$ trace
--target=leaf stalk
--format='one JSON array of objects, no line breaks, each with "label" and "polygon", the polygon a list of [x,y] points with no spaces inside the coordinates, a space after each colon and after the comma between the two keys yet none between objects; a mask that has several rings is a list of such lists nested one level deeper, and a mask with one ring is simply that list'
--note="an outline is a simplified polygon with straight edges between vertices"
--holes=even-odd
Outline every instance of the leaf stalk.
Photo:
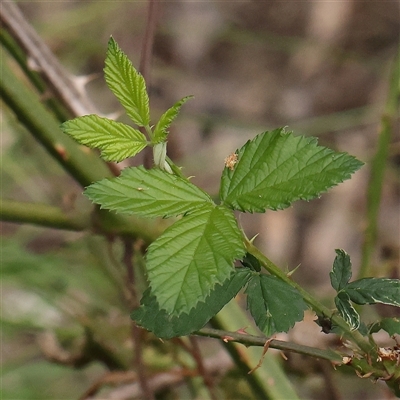
[{"label": "leaf stalk", "polygon": [[338,315],[321,303],[295,282],[288,277],[283,271],[270,260],[255,246],[246,238],[244,241],[245,246],[248,252],[258,259],[263,267],[271,274],[279,278],[292,287],[298,290],[304,300],[316,313],[327,317],[337,326],[342,330],[345,337],[353,342],[367,355],[376,356],[376,351],[375,347],[365,340],[363,336],[357,331],[352,331],[346,322]]}]

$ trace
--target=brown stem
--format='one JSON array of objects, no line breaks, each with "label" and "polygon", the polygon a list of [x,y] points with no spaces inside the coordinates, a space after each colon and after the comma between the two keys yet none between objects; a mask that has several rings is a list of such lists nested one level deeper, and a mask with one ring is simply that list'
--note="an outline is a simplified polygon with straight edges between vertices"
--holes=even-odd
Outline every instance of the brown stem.
[{"label": "brown stem", "polygon": [[0,19],[3,25],[8,31],[12,37],[16,40],[27,55],[29,56],[36,68],[40,73],[55,95],[71,113],[72,115],[77,116],[95,113],[97,111],[85,92],[80,90],[70,76],[30,24],[26,20],[16,4],[13,2],[2,2],[0,10]]},{"label": "brown stem", "polygon": [[196,362],[199,374],[203,377],[203,381],[209,392],[211,400],[217,400],[218,398],[216,395],[214,388],[214,383],[209,373],[205,367],[198,343],[197,337],[192,336],[188,336],[191,343],[192,348],[191,349],[191,353]]},{"label": "brown stem", "polygon": [[[145,79],[148,90],[149,90],[151,84],[150,81],[150,71],[154,40],[158,18],[158,10],[159,2],[155,0],[148,0],[148,8],[147,21],[145,33],[142,45],[140,63],[139,70],[142,75]],[[143,163],[146,168],[151,168],[152,164],[152,152],[150,147],[147,147],[144,151],[144,159]]]},{"label": "brown stem", "polygon": [[[146,374],[146,370],[143,362],[142,345],[142,330],[132,321],[131,333],[135,352],[134,351],[133,363],[135,367],[140,385],[143,395],[143,399],[150,400],[154,399],[154,395],[149,386]],[[124,249],[123,262],[126,267],[130,296],[129,303],[132,309],[137,308],[139,305],[138,297],[136,292],[135,283],[134,267],[132,259],[134,254],[133,249],[132,241],[128,239],[124,239]]]},{"label": "brown stem", "polygon": [[149,71],[150,71],[151,62],[153,47],[154,40],[158,17],[158,2],[154,0],[148,0],[148,11],[146,29],[142,45],[140,63],[139,70],[146,82],[148,87],[150,86],[150,75]]}]

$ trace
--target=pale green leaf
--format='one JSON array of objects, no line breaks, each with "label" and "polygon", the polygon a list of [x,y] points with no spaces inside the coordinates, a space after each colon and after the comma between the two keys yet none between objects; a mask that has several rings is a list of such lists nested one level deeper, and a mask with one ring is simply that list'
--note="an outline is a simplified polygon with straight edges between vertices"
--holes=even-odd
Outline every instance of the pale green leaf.
[{"label": "pale green leaf", "polygon": [[153,134],[153,143],[157,143],[164,142],[166,139],[168,134],[168,130],[171,124],[178,114],[182,105],[186,103],[190,99],[194,96],[187,96],[182,99],[176,103],[163,114],[160,118],[154,129]]},{"label": "pale green leaf", "polygon": [[147,268],[150,285],[153,293],[157,298],[160,308],[166,310],[170,314],[178,315],[182,313],[189,313],[191,309],[195,307],[199,301],[204,301],[216,284],[222,284],[231,274],[234,260],[243,258],[245,252],[242,237],[233,213],[225,207],[206,206],[191,214],[184,217],[165,230],[159,238],[149,246],[147,257]]},{"label": "pale green leaf", "polygon": [[295,323],[302,320],[304,316],[304,311],[307,307],[299,292],[278,278],[271,275],[257,274],[253,275],[246,289],[248,307],[258,327],[266,336],[270,336],[277,332],[286,332],[293,327]]},{"label": "pale green leaf", "polygon": [[191,212],[207,204],[211,207],[213,203],[209,195],[187,180],[171,174],[157,168],[147,170],[142,166],[124,169],[119,177],[108,179],[104,179],[89,186],[85,191],[85,195],[95,203],[100,204],[102,208],[128,214],[135,214],[147,217],[169,217]]},{"label": "pale green leaf", "polygon": [[400,279],[378,278],[365,278],[363,279],[357,280],[350,283],[345,287],[345,291],[353,302],[360,305],[381,303],[384,304],[400,307]]},{"label": "pale green leaf", "polygon": [[358,329],[360,325],[360,319],[359,315],[352,305],[349,298],[348,294],[344,292],[340,292],[335,298],[335,304],[339,312],[342,317],[348,324],[352,330]]},{"label": "pale green leaf", "polygon": [[110,89],[118,99],[133,122],[139,126],[148,126],[150,122],[149,107],[149,100],[145,82],[143,77],[133,66],[131,62],[118,45],[115,40],[111,37],[108,44],[108,49],[106,58],[104,71],[107,84]]},{"label": "pale green leaf", "polygon": [[125,124],[95,115],[87,115],[64,122],[61,126],[62,131],[71,136],[78,142],[92,148],[99,148],[103,159],[110,161],[119,162],[127,158],[137,154],[146,147],[147,143],[145,136],[139,131]]},{"label": "pale green leaf", "polygon": [[327,148],[318,146],[316,138],[296,137],[291,133],[285,132],[284,127],[270,132],[262,133],[246,143],[241,149],[236,152],[237,163],[231,163],[224,169],[221,180],[220,197],[224,204],[234,209],[247,212],[263,212],[267,209],[277,210],[286,208],[293,202],[300,199],[307,200],[317,197],[323,192],[350,177],[350,175],[364,164],[346,153],[337,153]]},{"label": "pale green leaf", "polygon": [[232,271],[231,276],[222,284],[217,284],[206,298],[204,302],[200,302],[188,314],[184,313],[178,316],[169,315],[164,309],[160,309],[155,296],[153,296],[149,288],[146,290],[141,301],[141,306],[131,314],[131,318],[139,325],[148,330],[153,332],[157,337],[164,339],[180,336],[184,336],[200,329],[230,301],[248,281],[251,275],[251,271],[245,267]]},{"label": "pale green leaf", "polygon": [[330,274],[330,278],[332,287],[338,292],[347,285],[352,275],[351,267],[352,267],[351,261],[349,255],[345,251],[340,249],[336,249],[337,256],[336,257],[333,264],[333,268]]}]

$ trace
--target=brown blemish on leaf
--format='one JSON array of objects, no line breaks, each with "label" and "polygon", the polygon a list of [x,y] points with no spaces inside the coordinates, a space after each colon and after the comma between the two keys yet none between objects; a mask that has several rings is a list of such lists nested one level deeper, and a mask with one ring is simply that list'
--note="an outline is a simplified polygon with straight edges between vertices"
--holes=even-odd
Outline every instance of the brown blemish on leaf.
[{"label": "brown blemish on leaf", "polygon": [[225,166],[231,170],[233,170],[238,160],[238,156],[235,152],[224,159]]}]

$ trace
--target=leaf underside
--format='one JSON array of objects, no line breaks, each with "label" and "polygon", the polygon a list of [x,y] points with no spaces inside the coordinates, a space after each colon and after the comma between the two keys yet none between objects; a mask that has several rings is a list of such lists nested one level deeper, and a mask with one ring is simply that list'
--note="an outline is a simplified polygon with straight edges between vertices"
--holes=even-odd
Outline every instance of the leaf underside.
[{"label": "leaf underside", "polygon": [[226,208],[220,206],[214,207],[210,205],[184,217],[165,230],[163,234],[149,246],[147,257],[147,266],[148,276],[152,292],[156,295],[160,308],[171,314],[176,315],[189,312],[200,301],[204,301],[216,284],[222,284],[231,274],[234,260],[243,258],[245,252],[239,228],[232,212]]},{"label": "leaf underside", "polygon": [[283,128],[279,128],[271,132],[262,133],[246,143],[237,153],[237,162],[231,169],[226,167],[223,172],[221,180],[220,197],[224,204],[234,209],[246,212],[263,212],[267,209],[277,210],[286,208],[293,202],[297,200],[309,200],[315,198],[328,189],[349,178],[351,174],[360,168],[364,164],[346,153],[337,153],[327,148],[317,145],[317,139],[294,135]]},{"label": "leaf underside", "polygon": [[118,45],[115,40],[111,37],[108,44],[108,48],[104,70],[106,83],[125,109],[127,114],[137,126],[148,126],[150,122],[149,105],[149,100],[144,79],[142,75],[136,71],[131,62]]},{"label": "leaf underside", "polygon": [[347,285],[352,275],[351,267],[352,267],[351,261],[349,256],[344,250],[336,249],[337,256],[335,258],[332,271],[330,273],[330,278],[332,287],[338,292]]},{"label": "leaf underside", "polygon": [[211,207],[213,203],[209,195],[188,181],[177,176],[166,172],[157,168],[147,170],[142,166],[124,169],[119,177],[108,179],[104,179],[89,186],[85,191],[85,195],[95,203],[100,204],[102,208],[128,214],[134,214],[146,217],[169,217],[191,212],[207,204]]},{"label": "leaf underside", "polygon": [[308,308],[298,291],[276,277],[269,275],[260,274],[253,275],[246,289],[248,307],[258,327],[265,335],[270,336],[277,332],[286,332],[293,327],[295,323],[302,320],[304,316],[304,310]]},{"label": "leaf underside", "polygon": [[147,143],[145,136],[139,131],[125,124],[95,115],[87,115],[64,122],[61,126],[62,131],[71,136],[78,142],[92,148],[99,148],[103,159],[107,161],[119,162],[127,158],[137,154],[146,147]]},{"label": "leaf underside", "polygon": [[156,297],[152,295],[150,289],[146,290],[141,301],[141,306],[131,314],[131,318],[139,325],[152,332],[158,337],[164,339],[169,339],[174,337],[187,335],[201,328],[228,303],[231,299],[235,297],[239,291],[247,282],[251,275],[251,271],[247,267],[234,270],[231,275],[222,285],[217,284],[206,298],[204,302],[200,302],[188,314],[184,313],[178,316],[171,316],[164,310],[160,308],[157,302]]},{"label": "leaf underside", "polygon": [[358,329],[360,325],[360,319],[359,315],[352,305],[349,298],[348,294],[344,292],[340,292],[335,298],[335,304],[339,312],[342,317],[349,325],[352,330]]}]

